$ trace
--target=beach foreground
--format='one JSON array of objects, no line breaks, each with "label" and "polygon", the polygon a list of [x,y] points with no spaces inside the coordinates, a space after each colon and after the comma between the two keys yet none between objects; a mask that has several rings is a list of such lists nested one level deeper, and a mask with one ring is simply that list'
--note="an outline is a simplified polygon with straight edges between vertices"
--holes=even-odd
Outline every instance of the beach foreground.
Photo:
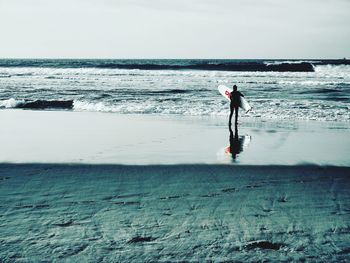
[{"label": "beach foreground", "polygon": [[350,169],[345,167],[315,166],[245,166],[223,165],[171,165],[141,166],[46,164],[0,164],[0,262],[43,262],[47,261],[84,262],[212,261],[310,261],[331,261],[344,262],[350,259],[349,253],[350,227],[349,219],[350,205]]}]

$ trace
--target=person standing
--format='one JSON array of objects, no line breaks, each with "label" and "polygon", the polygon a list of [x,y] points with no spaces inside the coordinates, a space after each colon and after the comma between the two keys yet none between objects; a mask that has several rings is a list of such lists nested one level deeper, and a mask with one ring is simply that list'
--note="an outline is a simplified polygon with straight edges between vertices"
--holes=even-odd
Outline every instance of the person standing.
[{"label": "person standing", "polygon": [[230,105],[230,111],[229,122],[229,126],[231,126],[232,116],[233,116],[233,112],[235,112],[235,127],[237,127],[238,121],[238,109],[240,105],[241,99],[240,97],[244,97],[244,95],[240,92],[237,90],[237,86],[235,84],[233,87],[233,91],[231,92],[230,99],[231,100]]}]

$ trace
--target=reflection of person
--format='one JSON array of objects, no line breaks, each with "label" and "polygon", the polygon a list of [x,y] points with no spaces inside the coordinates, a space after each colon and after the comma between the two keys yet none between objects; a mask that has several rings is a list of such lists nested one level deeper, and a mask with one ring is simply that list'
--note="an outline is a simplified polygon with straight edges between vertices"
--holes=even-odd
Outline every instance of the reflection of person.
[{"label": "reflection of person", "polygon": [[230,100],[231,98],[230,107],[230,113],[229,122],[229,126],[231,126],[232,117],[233,113],[234,110],[235,112],[235,127],[237,127],[238,119],[238,109],[240,105],[240,97],[244,97],[244,95],[238,91],[237,90],[237,86],[235,85],[233,86],[233,90],[231,93]]},{"label": "reflection of person", "polygon": [[233,131],[232,131],[231,127],[229,127],[230,133],[229,142],[230,140],[230,153],[232,154],[232,158],[235,159],[236,159],[237,155],[243,151],[243,145],[244,139],[242,138],[240,139],[238,135],[238,129],[236,125],[235,130],[235,135],[233,135]]}]

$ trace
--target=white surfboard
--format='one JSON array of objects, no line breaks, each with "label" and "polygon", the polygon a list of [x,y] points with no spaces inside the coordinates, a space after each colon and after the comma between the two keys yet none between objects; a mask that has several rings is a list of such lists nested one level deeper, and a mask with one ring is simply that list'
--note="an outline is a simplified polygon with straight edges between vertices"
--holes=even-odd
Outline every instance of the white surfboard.
[{"label": "white surfboard", "polygon": [[[219,85],[218,88],[219,92],[227,99],[230,101],[231,92],[234,90],[224,85]],[[252,109],[248,102],[242,97],[241,98],[240,105],[239,105],[241,108],[247,112],[248,112]]]}]

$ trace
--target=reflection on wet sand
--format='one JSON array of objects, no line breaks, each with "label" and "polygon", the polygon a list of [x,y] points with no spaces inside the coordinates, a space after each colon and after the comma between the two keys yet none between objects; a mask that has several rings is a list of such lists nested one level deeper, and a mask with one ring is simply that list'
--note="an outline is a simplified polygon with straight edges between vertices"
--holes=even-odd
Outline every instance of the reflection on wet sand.
[{"label": "reflection on wet sand", "polygon": [[229,127],[230,134],[229,139],[229,143],[230,145],[225,148],[225,154],[227,154],[231,155],[233,161],[235,162],[239,154],[243,152],[245,146],[246,147],[248,145],[251,139],[251,136],[247,135],[243,136],[239,136],[238,133],[238,129],[236,125],[235,128],[235,133],[233,133],[233,131],[231,127]]}]

